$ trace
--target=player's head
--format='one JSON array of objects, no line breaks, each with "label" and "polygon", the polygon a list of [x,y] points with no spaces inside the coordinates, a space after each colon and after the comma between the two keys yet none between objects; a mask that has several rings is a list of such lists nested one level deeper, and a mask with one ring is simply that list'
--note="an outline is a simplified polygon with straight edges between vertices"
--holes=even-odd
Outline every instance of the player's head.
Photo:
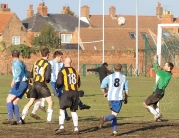
[{"label": "player's head", "polygon": [[167,62],[166,64],[165,62],[164,69],[164,70],[169,71],[171,71],[174,67],[173,63],[169,62]]},{"label": "player's head", "polygon": [[63,53],[60,51],[55,51],[53,55],[53,57],[56,61],[57,62],[61,62],[62,61]]},{"label": "player's head", "polygon": [[105,61],[102,65],[108,67],[108,65]]},{"label": "player's head", "polygon": [[66,57],[64,63],[66,68],[67,67],[71,67],[72,63],[72,59],[70,57]]},{"label": "player's head", "polygon": [[43,57],[47,57],[48,60],[50,54],[50,50],[47,48],[43,48],[41,51],[42,58]]},{"label": "player's head", "polygon": [[115,64],[114,69],[115,72],[121,72],[122,68],[122,65],[120,64]]},{"label": "player's head", "polygon": [[15,58],[19,58],[20,52],[17,50],[13,50],[12,53],[12,57]]}]

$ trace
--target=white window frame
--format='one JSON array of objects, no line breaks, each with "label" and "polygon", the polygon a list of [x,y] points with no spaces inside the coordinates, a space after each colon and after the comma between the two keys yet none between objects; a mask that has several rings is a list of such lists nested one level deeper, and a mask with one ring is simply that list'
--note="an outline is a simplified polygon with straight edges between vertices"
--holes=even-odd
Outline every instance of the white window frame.
[{"label": "white window frame", "polygon": [[16,45],[20,44],[20,36],[12,36],[12,44]]},{"label": "white window frame", "polygon": [[[72,39],[72,34],[61,34],[61,43],[70,43]],[[66,36],[70,36],[71,37],[69,42],[68,40],[67,42],[67,40]],[[64,37],[64,38],[63,39],[63,37]]]}]

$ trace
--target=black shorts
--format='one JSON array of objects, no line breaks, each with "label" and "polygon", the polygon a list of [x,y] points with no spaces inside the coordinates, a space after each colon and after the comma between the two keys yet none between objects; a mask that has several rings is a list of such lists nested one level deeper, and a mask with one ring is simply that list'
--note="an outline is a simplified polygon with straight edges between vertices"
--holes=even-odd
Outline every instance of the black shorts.
[{"label": "black shorts", "polygon": [[162,99],[164,95],[163,94],[159,94],[155,92],[153,92],[153,94],[148,97],[145,101],[145,104],[149,106],[150,105],[156,104]]},{"label": "black shorts", "polygon": [[63,93],[60,100],[60,109],[66,110],[64,109],[69,108],[70,108],[71,111],[76,112],[74,111],[78,110],[78,105],[79,95],[78,91],[63,91]]},{"label": "black shorts", "polygon": [[34,82],[32,87],[29,91],[27,95],[28,98],[33,98],[37,99],[44,98],[51,96],[50,90],[49,89],[45,83],[39,82]]}]

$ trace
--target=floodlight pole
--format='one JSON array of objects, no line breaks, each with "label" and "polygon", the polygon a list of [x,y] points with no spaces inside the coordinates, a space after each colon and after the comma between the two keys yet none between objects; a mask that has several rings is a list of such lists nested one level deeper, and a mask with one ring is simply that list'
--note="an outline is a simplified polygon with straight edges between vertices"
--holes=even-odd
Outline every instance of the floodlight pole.
[{"label": "floodlight pole", "polygon": [[135,73],[137,77],[138,75],[138,0],[136,0],[136,66]]},{"label": "floodlight pole", "polygon": [[78,25],[78,72],[80,69],[79,65],[80,66],[79,64],[80,60],[79,62],[80,58],[80,53],[79,55],[80,51],[79,49],[80,45],[80,22],[81,12],[80,8],[81,10],[81,0],[79,0],[79,12]]},{"label": "floodlight pole", "polygon": [[103,33],[102,31],[103,35],[102,34],[103,38],[103,43],[102,46],[103,44],[102,51],[102,61],[104,64],[104,0],[103,1]]}]

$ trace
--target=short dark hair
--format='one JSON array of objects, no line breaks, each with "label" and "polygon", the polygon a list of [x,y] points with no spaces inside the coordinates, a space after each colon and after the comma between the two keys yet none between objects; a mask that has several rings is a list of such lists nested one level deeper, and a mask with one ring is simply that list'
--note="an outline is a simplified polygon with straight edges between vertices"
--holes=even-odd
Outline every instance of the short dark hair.
[{"label": "short dark hair", "polygon": [[64,54],[60,51],[55,51],[53,55],[53,58],[55,58],[60,55],[62,55]]},{"label": "short dark hair", "polygon": [[106,66],[107,66],[109,65],[105,62],[101,65]]},{"label": "short dark hair", "polygon": [[114,65],[114,70],[117,71],[121,71],[122,69],[122,65],[119,63]]},{"label": "short dark hair", "polygon": [[169,67],[170,67],[170,69],[171,71],[174,67],[173,63],[169,62],[167,62]]},{"label": "short dark hair", "polygon": [[19,58],[20,52],[17,50],[13,50],[12,53],[12,57],[16,57]]},{"label": "short dark hair", "polygon": [[46,57],[50,52],[48,48],[43,48],[41,51],[41,53],[42,57]]}]

